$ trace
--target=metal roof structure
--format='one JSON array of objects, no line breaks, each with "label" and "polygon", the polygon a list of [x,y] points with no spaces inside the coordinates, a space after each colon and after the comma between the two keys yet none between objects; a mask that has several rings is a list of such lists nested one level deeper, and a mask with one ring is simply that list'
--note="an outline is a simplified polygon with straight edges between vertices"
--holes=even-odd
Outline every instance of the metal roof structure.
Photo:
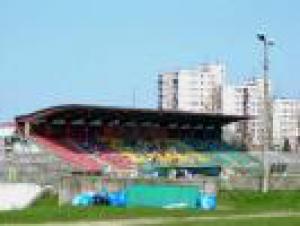
[{"label": "metal roof structure", "polygon": [[98,121],[107,122],[118,121],[122,123],[134,122],[135,123],[167,125],[174,124],[187,125],[185,124],[196,125],[200,123],[214,123],[224,125],[233,122],[251,119],[247,116],[229,115],[217,113],[199,113],[183,111],[165,110],[153,109],[131,108],[112,107],[93,105],[70,104],[66,105],[55,106],[39,110],[29,114],[17,116],[16,123],[29,122],[36,124],[43,122],[49,122],[58,120],[63,121],[67,120],[72,121],[85,120],[83,121],[92,122]]}]

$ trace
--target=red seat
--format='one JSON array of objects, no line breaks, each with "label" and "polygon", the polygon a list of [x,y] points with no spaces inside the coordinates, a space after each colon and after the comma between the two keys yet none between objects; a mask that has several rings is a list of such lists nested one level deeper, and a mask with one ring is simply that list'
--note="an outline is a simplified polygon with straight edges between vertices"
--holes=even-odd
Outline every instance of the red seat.
[{"label": "red seat", "polygon": [[72,150],[57,143],[49,139],[43,137],[35,136],[34,139],[35,141],[46,148],[47,150],[52,152],[59,157],[72,165],[72,166],[83,169],[87,171],[98,171],[104,166],[97,161],[93,159],[87,154],[81,153],[77,153]]}]

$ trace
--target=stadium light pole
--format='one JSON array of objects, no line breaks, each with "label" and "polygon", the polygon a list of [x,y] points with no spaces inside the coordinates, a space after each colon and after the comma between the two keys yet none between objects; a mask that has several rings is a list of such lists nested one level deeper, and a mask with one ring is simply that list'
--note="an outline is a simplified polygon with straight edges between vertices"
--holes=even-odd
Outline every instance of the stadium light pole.
[{"label": "stadium light pole", "polygon": [[262,190],[264,193],[268,192],[269,188],[269,170],[268,157],[267,153],[270,149],[272,146],[272,117],[271,102],[269,92],[269,47],[274,45],[274,41],[268,38],[266,34],[261,34],[261,33],[256,35],[259,41],[263,43],[263,59],[264,57],[263,66],[263,119],[264,125],[263,148],[263,185]]}]

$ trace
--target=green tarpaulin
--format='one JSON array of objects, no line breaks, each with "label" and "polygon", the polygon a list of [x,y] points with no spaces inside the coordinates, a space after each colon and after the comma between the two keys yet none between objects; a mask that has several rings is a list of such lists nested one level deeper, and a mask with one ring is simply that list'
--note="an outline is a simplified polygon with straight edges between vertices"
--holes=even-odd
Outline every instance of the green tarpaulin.
[{"label": "green tarpaulin", "polygon": [[197,200],[199,196],[199,187],[190,185],[189,186],[179,185],[158,185],[139,184],[128,187],[126,196],[127,198],[127,206],[131,207],[136,206],[153,207],[174,208],[178,207],[187,208],[196,208]]}]

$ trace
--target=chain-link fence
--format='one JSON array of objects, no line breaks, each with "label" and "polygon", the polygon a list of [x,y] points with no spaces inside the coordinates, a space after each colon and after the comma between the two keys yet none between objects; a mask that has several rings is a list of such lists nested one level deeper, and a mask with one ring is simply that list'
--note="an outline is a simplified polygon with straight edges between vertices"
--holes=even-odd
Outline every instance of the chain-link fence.
[{"label": "chain-link fence", "polygon": [[[221,190],[249,190],[260,191],[262,188],[263,184],[263,177],[261,176],[242,176],[238,175],[240,176],[233,176],[226,180],[219,178],[219,183],[218,183],[220,191]],[[300,188],[300,175],[272,175],[268,177],[269,190],[299,190]]]}]

